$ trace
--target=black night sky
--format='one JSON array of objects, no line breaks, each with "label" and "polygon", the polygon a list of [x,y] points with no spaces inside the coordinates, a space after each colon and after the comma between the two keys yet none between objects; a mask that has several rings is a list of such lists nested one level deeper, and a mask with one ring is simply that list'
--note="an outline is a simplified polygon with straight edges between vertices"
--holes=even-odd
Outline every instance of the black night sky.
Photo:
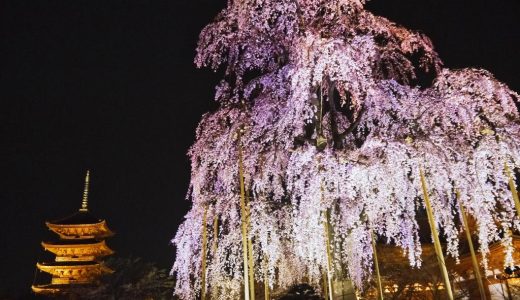
[{"label": "black night sky", "polygon": [[[169,243],[190,204],[185,198],[189,180],[189,163],[185,154],[194,139],[194,130],[202,114],[214,108],[213,89],[220,76],[211,71],[196,69],[192,62],[199,32],[226,3],[221,0],[105,0],[101,1],[14,0],[0,2],[0,203],[1,207],[0,226],[0,289],[28,293],[33,279],[36,261],[42,257],[41,240],[50,238],[44,222],[66,216],[80,207],[85,169],[92,169],[89,210],[98,217],[106,219],[117,235],[107,243],[121,256],[137,256],[169,269],[174,259],[174,249]],[[373,0],[366,6],[372,11],[407,27],[423,31],[431,38],[447,67],[458,68],[470,66],[485,68],[516,91],[520,91],[520,3],[516,0],[473,1],[433,0]]]}]

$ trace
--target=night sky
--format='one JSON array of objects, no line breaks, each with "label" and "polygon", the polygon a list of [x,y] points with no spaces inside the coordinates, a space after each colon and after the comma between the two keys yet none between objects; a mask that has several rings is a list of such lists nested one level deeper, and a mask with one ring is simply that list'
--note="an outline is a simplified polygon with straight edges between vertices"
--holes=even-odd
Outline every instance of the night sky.
[{"label": "night sky", "polygon": [[[0,2],[0,201],[1,208],[0,225],[0,290],[28,292],[33,280],[36,261],[42,258],[41,240],[52,238],[43,222],[73,214],[80,206],[85,170],[91,169],[90,211],[107,222],[117,234],[108,242],[118,256],[135,256],[169,269],[174,259],[174,250],[169,242],[191,204],[185,200],[189,179],[189,162],[185,153],[194,140],[194,130],[202,114],[217,107],[212,101],[214,86],[220,77],[211,70],[197,70],[192,62],[199,32],[226,3],[221,0],[172,0],[138,1],[130,0],[74,1],[15,0]],[[409,28],[420,30],[431,38],[447,67],[458,68],[470,66],[486,68],[515,91],[520,91],[520,2],[516,0],[475,1],[431,0],[373,0],[367,5],[368,9]]]}]

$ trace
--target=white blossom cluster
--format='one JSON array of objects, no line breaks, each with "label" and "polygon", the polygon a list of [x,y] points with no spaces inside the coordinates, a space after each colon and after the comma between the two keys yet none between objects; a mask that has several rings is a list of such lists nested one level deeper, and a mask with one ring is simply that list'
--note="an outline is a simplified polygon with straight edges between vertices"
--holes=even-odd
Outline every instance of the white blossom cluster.
[{"label": "white blossom cluster", "polygon": [[[176,294],[183,299],[197,299],[201,290],[202,255],[207,259],[206,288],[215,299],[239,299],[243,282],[240,195],[238,170],[239,142],[243,146],[244,174],[250,209],[249,235],[252,240],[255,277],[259,283],[267,277],[271,289],[282,289],[298,282],[308,282],[318,288],[327,266],[325,223],[329,223],[333,261],[332,276],[350,278],[359,289],[371,277],[373,260],[370,234],[374,232],[382,241],[400,246],[412,266],[421,267],[421,248],[418,219],[425,216],[419,170],[424,169],[436,223],[447,245],[446,251],[457,259],[461,222],[458,200],[476,221],[479,249],[485,255],[491,242],[500,241],[507,247],[506,262],[512,263],[511,230],[518,230],[518,220],[504,167],[506,163],[512,171],[520,165],[520,135],[519,96],[486,71],[474,69],[450,70],[443,67],[429,39],[364,10],[362,0],[229,0],[227,7],[202,31],[195,64],[225,71],[225,79],[217,86],[216,99],[220,105],[217,111],[204,115],[197,130],[196,140],[189,152],[192,165],[189,199],[194,203],[173,240],[177,253],[172,271],[176,276]],[[219,245],[202,253],[202,219],[206,209],[208,245]],[[218,221],[217,235],[212,234],[215,217]],[[431,76],[431,82],[420,82],[424,76]],[[244,132],[238,140],[237,133],[242,127]]]}]

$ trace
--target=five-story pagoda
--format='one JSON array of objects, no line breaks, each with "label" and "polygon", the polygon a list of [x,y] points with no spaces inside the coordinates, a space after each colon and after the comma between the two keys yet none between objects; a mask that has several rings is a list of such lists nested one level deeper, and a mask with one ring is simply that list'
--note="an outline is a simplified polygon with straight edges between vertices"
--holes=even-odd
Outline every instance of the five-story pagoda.
[{"label": "five-story pagoda", "polygon": [[66,294],[70,293],[72,289],[79,287],[85,287],[98,281],[100,277],[113,271],[102,263],[101,259],[106,256],[114,252],[105,244],[105,239],[113,235],[113,233],[108,227],[105,220],[94,217],[88,209],[89,170],[87,171],[81,208],[75,213],[67,217],[51,222],[46,222],[47,227],[52,231],[59,235],[59,241],[55,242],[42,242],[43,248],[56,256],[54,262],[48,263],[37,263],[37,268],[42,271],[52,276],[51,282],[47,284],[33,284],[32,289],[35,293],[48,295],[57,294]]}]

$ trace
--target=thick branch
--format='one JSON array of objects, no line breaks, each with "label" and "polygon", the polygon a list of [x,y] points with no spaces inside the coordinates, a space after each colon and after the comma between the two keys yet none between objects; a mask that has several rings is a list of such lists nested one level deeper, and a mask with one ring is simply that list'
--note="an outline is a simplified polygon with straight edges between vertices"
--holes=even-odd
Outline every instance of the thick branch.
[{"label": "thick branch", "polygon": [[362,106],[356,119],[344,132],[339,135],[340,140],[341,139],[344,139],[346,136],[350,134],[356,129],[360,122],[366,110],[367,109],[363,106]]},{"label": "thick branch", "polygon": [[337,119],[337,113],[335,101],[334,97],[334,93],[335,87],[333,82],[329,82],[328,87],[328,98],[330,110],[330,122],[331,130],[333,141],[333,145],[335,149],[342,149],[343,147],[343,140],[340,135],[339,133]]}]

